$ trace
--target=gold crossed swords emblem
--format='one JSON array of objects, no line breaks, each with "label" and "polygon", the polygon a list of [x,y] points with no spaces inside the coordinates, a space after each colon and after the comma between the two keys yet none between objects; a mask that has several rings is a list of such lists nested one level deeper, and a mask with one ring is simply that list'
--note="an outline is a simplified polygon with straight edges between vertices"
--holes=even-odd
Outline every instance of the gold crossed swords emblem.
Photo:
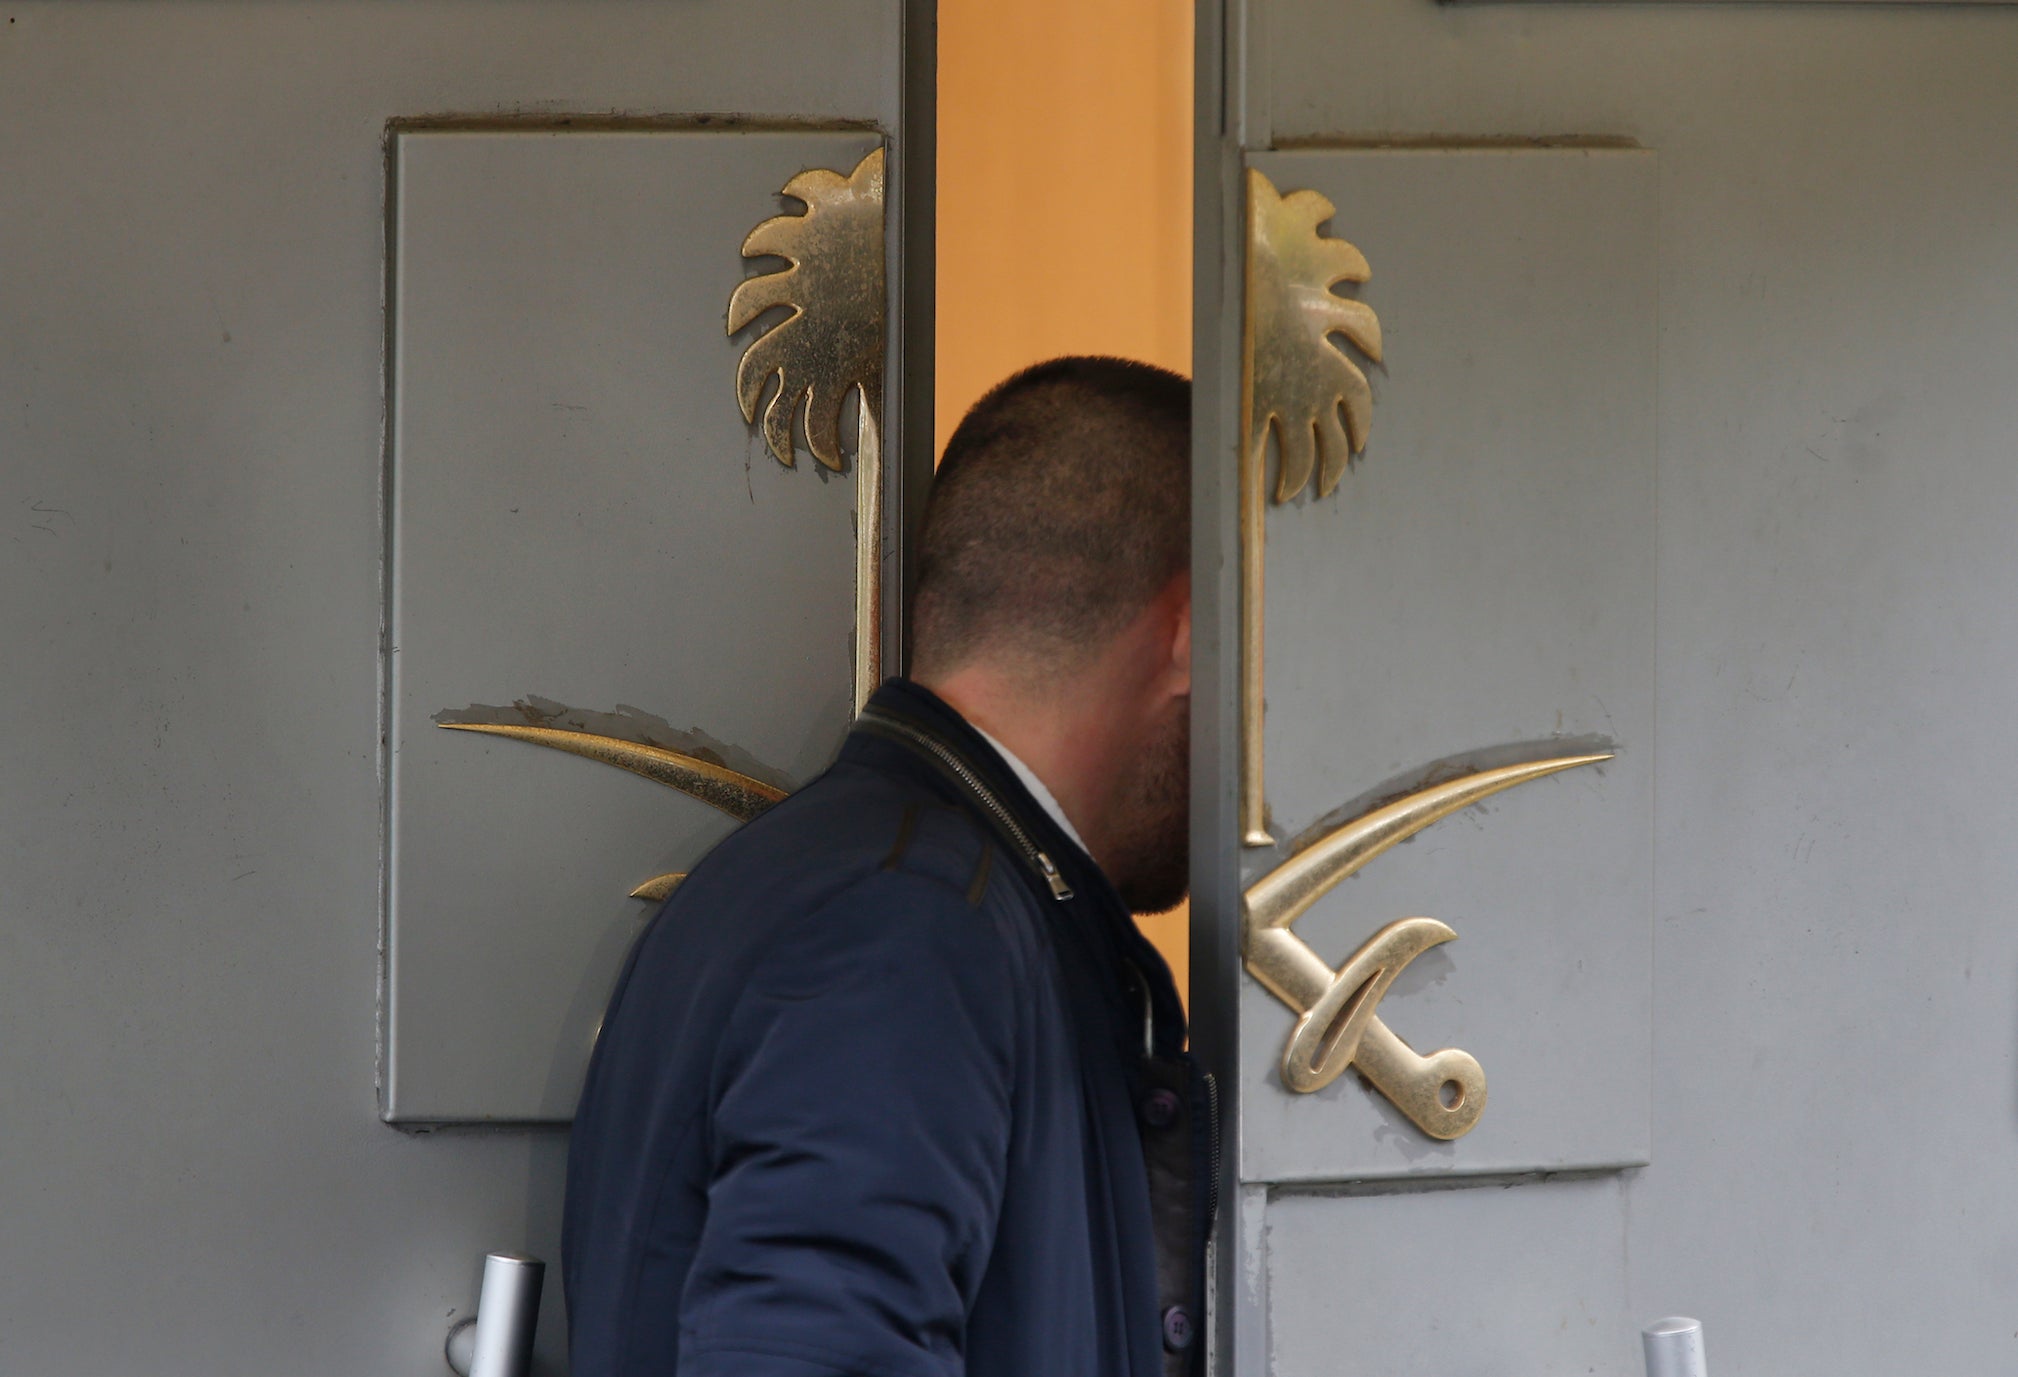
[{"label": "gold crossed swords emblem", "polygon": [[[1431,917],[1407,917],[1382,927],[1334,971],[1290,927],[1327,892],[1385,851],[1457,811],[1516,785],[1612,757],[1609,752],[1541,760],[1488,769],[1432,784],[1350,820],[1295,853],[1247,890],[1242,913],[1242,955],[1248,971],[1299,1015],[1285,1047],[1280,1069],[1285,1087],[1302,1094],[1322,1089],[1352,1065],[1423,1132],[1438,1139],[1457,1139],[1476,1125],[1486,1102],[1485,1074],[1475,1057],[1454,1047],[1420,1055],[1385,1025],[1375,1011],[1401,971],[1421,953],[1457,937],[1452,929]],[[503,736],[610,764],[678,790],[744,822],[786,797],[785,791],[719,764],[670,749],[582,731],[514,724],[440,723],[445,728]],[[653,877],[632,891],[633,897],[662,901],[685,876],[672,873]]]},{"label": "gold crossed swords emblem", "polygon": [[1444,1141],[1464,1135],[1477,1123],[1486,1103],[1486,1081],[1478,1060],[1455,1047],[1421,1055],[1383,1024],[1375,1010],[1405,966],[1426,950],[1456,938],[1454,930],[1430,917],[1407,917],[1379,929],[1335,971],[1291,930],[1291,925],[1323,895],[1385,851],[1457,811],[1515,785],[1612,757],[1610,752],[1535,761],[1483,770],[1425,787],[1346,822],[1288,858],[1248,889],[1242,907],[1242,955],[1254,978],[1299,1014],[1280,1062],[1283,1082],[1291,1091],[1309,1093],[1328,1085],[1352,1065],[1423,1132]]}]

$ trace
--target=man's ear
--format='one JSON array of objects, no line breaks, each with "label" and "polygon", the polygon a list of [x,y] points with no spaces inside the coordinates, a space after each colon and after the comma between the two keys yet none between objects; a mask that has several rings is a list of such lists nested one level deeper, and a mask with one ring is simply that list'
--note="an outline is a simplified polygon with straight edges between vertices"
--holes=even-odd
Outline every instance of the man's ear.
[{"label": "man's ear", "polygon": [[1189,574],[1187,570],[1173,581],[1171,595],[1174,601],[1174,625],[1170,646],[1170,664],[1173,696],[1189,695],[1191,686],[1192,604]]}]

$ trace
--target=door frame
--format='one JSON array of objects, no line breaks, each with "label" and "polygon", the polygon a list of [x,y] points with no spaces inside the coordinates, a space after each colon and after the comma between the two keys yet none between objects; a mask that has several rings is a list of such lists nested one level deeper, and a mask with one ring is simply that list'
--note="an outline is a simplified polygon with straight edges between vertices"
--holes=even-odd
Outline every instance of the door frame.
[{"label": "door frame", "polygon": [[1216,1186],[1219,1208],[1208,1264],[1207,1311],[1208,1367],[1215,1377],[1267,1370],[1259,1292],[1242,1288],[1250,1218],[1257,1224],[1264,1199],[1246,1200],[1240,1184],[1239,1036],[1241,867],[1239,815],[1241,661],[1239,503],[1243,257],[1241,173],[1245,128],[1248,7],[1239,0],[1195,0],[1194,60],[1192,534],[1193,655],[1191,810],[1190,1030],[1193,1049],[1217,1080],[1222,1141]]}]

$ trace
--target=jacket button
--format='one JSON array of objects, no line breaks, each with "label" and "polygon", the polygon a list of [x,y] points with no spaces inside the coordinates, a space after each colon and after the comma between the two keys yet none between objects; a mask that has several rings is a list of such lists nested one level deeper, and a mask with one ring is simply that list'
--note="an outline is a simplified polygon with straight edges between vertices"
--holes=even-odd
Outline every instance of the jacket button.
[{"label": "jacket button", "polygon": [[1182,1306],[1171,1306],[1162,1313],[1162,1331],[1165,1348],[1173,1352],[1180,1352],[1189,1348],[1195,1340],[1195,1325],[1189,1310]]},{"label": "jacket button", "polygon": [[1168,1126],[1176,1119],[1180,1106],[1179,1097],[1170,1089],[1158,1089],[1147,1096],[1141,1104],[1141,1114],[1144,1121],[1149,1127],[1161,1129]]}]

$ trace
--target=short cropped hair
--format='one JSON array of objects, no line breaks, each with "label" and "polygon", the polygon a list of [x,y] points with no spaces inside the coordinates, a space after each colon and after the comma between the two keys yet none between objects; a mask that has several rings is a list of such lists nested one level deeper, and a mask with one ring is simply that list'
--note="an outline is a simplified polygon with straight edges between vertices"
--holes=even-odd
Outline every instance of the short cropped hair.
[{"label": "short cropped hair", "polygon": [[946,673],[987,652],[1027,658],[1035,669],[1066,667],[1103,645],[1188,566],[1190,519],[1190,381],[1168,370],[1125,359],[1077,355],[1038,364],[1003,381],[972,407],[948,442],[928,503],[919,545],[911,619],[914,674]]}]

